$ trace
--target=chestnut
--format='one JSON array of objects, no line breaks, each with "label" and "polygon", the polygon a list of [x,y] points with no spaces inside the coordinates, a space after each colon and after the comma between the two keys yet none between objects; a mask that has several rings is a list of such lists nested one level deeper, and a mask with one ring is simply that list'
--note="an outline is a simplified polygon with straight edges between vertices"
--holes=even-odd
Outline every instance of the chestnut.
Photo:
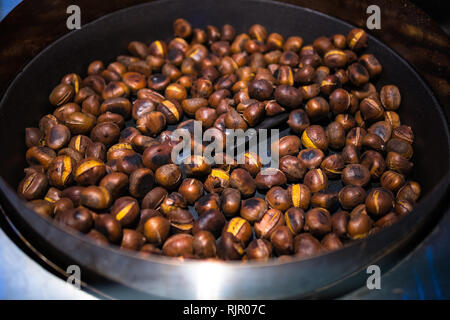
[{"label": "chestnut", "polygon": [[334,149],[340,149],[344,147],[345,143],[345,129],[339,122],[335,121],[329,124],[326,129],[326,136],[328,143],[329,147],[333,148]]},{"label": "chestnut", "polygon": [[310,121],[308,116],[306,112],[302,109],[295,109],[290,112],[288,121],[287,122],[289,126],[293,132],[299,134],[303,132],[310,125]]},{"label": "chestnut", "polygon": [[391,191],[391,192],[395,192],[405,184],[405,180],[404,176],[399,173],[394,171],[388,170],[383,173],[380,178],[380,183],[382,187]]},{"label": "chestnut", "polygon": [[356,28],[350,31],[347,35],[347,46],[351,49],[357,51],[358,51],[366,47],[367,43],[367,36],[366,32],[362,29]]},{"label": "chestnut", "polygon": [[218,238],[226,222],[225,216],[219,211],[214,209],[210,209],[204,213],[195,220],[192,230],[192,232],[194,235],[200,231],[204,230],[208,231]]},{"label": "chestnut", "polygon": [[259,173],[262,167],[262,163],[261,159],[257,153],[249,152],[244,154],[244,164],[240,164],[239,166],[244,169],[246,170],[254,177]]},{"label": "chestnut", "polygon": [[194,251],[193,246],[193,236],[188,234],[175,234],[167,239],[162,248],[164,255],[174,257],[189,255],[193,254]]},{"label": "chestnut", "polygon": [[348,234],[351,239],[358,239],[365,238],[368,234],[373,224],[373,220],[368,216],[364,203],[354,208],[350,214],[348,222],[347,229]]},{"label": "chestnut", "polygon": [[142,209],[159,209],[159,208],[161,204],[164,200],[168,193],[164,188],[160,187],[155,187],[150,191],[146,194],[142,201]]},{"label": "chestnut", "polygon": [[319,207],[322,208],[326,209],[331,212],[333,212],[337,210],[339,206],[338,198],[338,194],[337,193],[332,191],[323,190],[313,194],[311,198],[311,204],[313,208]]},{"label": "chestnut", "polygon": [[413,203],[415,203],[419,198],[421,193],[421,189],[420,184],[414,181],[409,181],[403,186],[398,190],[396,198],[398,201],[401,200],[407,200]]},{"label": "chestnut", "polygon": [[246,198],[251,196],[255,194],[256,188],[256,184],[253,178],[247,170],[241,168],[237,168],[232,171],[230,178],[230,186],[238,190],[242,196],[242,197]]},{"label": "chestnut", "polygon": [[275,89],[274,93],[274,97],[275,99],[280,105],[289,109],[293,109],[297,108],[301,105],[303,98],[303,96],[300,90],[292,86],[286,85],[280,85]]},{"label": "chestnut", "polygon": [[160,133],[166,125],[166,118],[162,112],[156,111],[152,111],[145,114],[137,120],[136,124],[136,128],[143,134],[149,135],[154,137]]},{"label": "chestnut", "polygon": [[98,210],[102,210],[107,208],[111,205],[112,201],[111,195],[107,189],[103,187],[93,186],[89,186],[84,189],[81,193],[80,198],[80,204],[91,209]]},{"label": "chestnut", "polygon": [[386,85],[381,88],[380,92],[380,96],[381,102],[386,110],[390,111],[394,111],[398,109],[400,105],[401,101],[401,95],[398,88],[394,85]]},{"label": "chestnut", "polygon": [[220,208],[223,213],[226,217],[232,217],[238,214],[240,210],[241,200],[241,193],[237,190],[233,188],[225,188],[222,192],[220,198]]},{"label": "chestnut", "polygon": [[93,223],[92,212],[86,208],[82,207],[78,207],[67,211],[62,211],[55,216],[55,220],[56,222],[83,233],[87,233],[91,230]]},{"label": "chestnut", "polygon": [[292,135],[288,135],[290,136],[285,136],[279,139],[278,143],[279,155],[280,158],[287,155],[297,155],[301,147],[301,142],[300,137]]},{"label": "chestnut", "polygon": [[165,196],[165,197],[160,204],[159,210],[165,215],[167,215],[172,211],[178,208],[182,208],[183,209],[187,208],[187,205],[186,200],[183,196],[183,195],[177,192],[173,192],[169,194]]},{"label": "chestnut", "polygon": [[122,229],[120,222],[115,219],[112,215],[108,214],[99,214],[95,220],[95,229],[105,236],[109,242],[117,244],[121,242],[123,234]]},{"label": "chestnut", "polygon": [[48,187],[48,180],[45,174],[40,172],[33,172],[26,175],[24,179],[19,183],[17,190],[20,196],[27,200],[35,200],[43,197],[47,191]]},{"label": "chestnut", "polygon": [[328,148],[328,143],[327,138],[325,132],[321,126],[317,125],[311,125],[303,132],[301,140],[304,147],[309,148],[317,148],[323,150],[321,151],[326,151]]},{"label": "chestnut", "polygon": [[240,211],[240,216],[245,219],[251,223],[260,220],[263,215],[267,211],[268,207],[266,203],[263,199],[254,197],[242,201]]},{"label": "chestnut", "polygon": [[156,245],[160,245],[164,243],[168,236],[170,231],[170,224],[169,220],[161,216],[154,216],[147,220],[144,225],[144,235],[149,243]]},{"label": "chestnut", "polygon": [[365,201],[366,208],[367,212],[375,217],[379,217],[383,216],[393,209],[394,205],[394,197],[392,193],[388,190],[383,188],[375,188],[369,192]]},{"label": "chestnut", "polygon": [[405,176],[407,176],[411,170],[413,166],[413,163],[403,156],[395,152],[388,152],[387,156],[386,157],[386,165],[390,170],[395,171]]},{"label": "chestnut", "polygon": [[254,223],[254,229],[256,237],[266,239],[270,239],[271,234],[279,227],[285,224],[285,219],[283,213],[276,209],[272,208],[267,210],[259,221]]},{"label": "chestnut", "polygon": [[250,242],[250,243],[246,249],[247,259],[252,260],[267,261],[272,255],[272,246],[270,242],[264,239],[255,239]]},{"label": "chestnut", "polygon": [[322,162],[324,157],[324,154],[322,150],[315,148],[308,148],[300,151],[298,155],[298,158],[303,165],[308,169],[311,169],[318,168]]},{"label": "chestnut", "polygon": [[306,210],[309,206],[311,197],[311,192],[309,188],[305,185],[303,184],[291,184],[287,189],[291,202],[294,207],[299,208]]},{"label": "chestnut", "polygon": [[343,247],[343,245],[341,241],[338,236],[334,233],[329,233],[322,239],[321,244],[323,247],[325,249],[329,251],[333,251]]},{"label": "chestnut", "polygon": [[409,160],[412,157],[413,153],[413,149],[410,143],[409,143],[404,140],[397,138],[391,138],[386,145],[386,152],[395,152],[399,154]]},{"label": "chestnut", "polygon": [[206,212],[211,209],[220,210],[220,198],[218,194],[216,193],[209,193],[199,198],[195,204],[195,209],[200,217],[202,215]]},{"label": "chestnut", "polygon": [[203,184],[199,180],[192,178],[187,178],[189,179],[184,179],[179,188],[178,191],[186,199],[188,203],[192,205],[193,204],[203,195]]},{"label": "chestnut", "polygon": [[349,217],[349,213],[345,211],[340,210],[332,215],[331,220],[332,218],[332,229],[333,233],[337,235],[338,237],[342,239],[346,239],[347,235],[347,228]]},{"label": "chestnut", "polygon": [[188,211],[179,207],[177,207],[167,213],[167,217],[170,222],[173,233],[191,233],[193,228],[194,218],[192,214]]},{"label": "chestnut", "polygon": [[327,176],[328,178],[332,179],[337,178],[340,176],[343,169],[345,165],[344,161],[341,155],[336,153],[329,156],[324,159],[321,164],[320,167]]},{"label": "chestnut", "polygon": [[364,189],[362,187],[354,185],[348,185],[346,186],[345,186],[339,191],[338,198],[340,205],[345,209],[350,210],[357,206],[358,205],[364,203],[366,197],[366,193]]},{"label": "chestnut", "polygon": [[139,213],[139,205],[136,199],[127,196],[116,199],[111,208],[110,213],[114,216],[116,220],[120,222],[122,226],[127,227],[132,226],[136,221],[138,217]]},{"label": "chestnut", "polygon": [[236,238],[239,241],[243,243],[247,243],[250,239],[252,235],[252,229],[250,223],[245,219],[239,217],[235,217],[230,220],[223,229],[222,236],[223,237],[229,234]]},{"label": "chestnut", "polygon": [[204,182],[204,186],[207,191],[212,193],[213,192],[220,193],[224,190],[223,189],[228,187],[230,183],[230,177],[228,173],[223,170],[219,169],[212,169],[211,172]]},{"label": "chestnut", "polygon": [[227,232],[221,235],[222,236],[217,245],[217,254],[220,259],[227,260],[240,260],[245,252],[243,242],[241,241],[235,236],[231,233]]},{"label": "chestnut", "polygon": [[177,165],[173,164],[166,164],[156,169],[155,174],[155,179],[158,184],[163,187],[169,190],[173,190],[177,188],[181,181],[181,171],[179,167]]},{"label": "chestnut", "polygon": [[318,255],[323,252],[324,249],[319,241],[313,236],[309,233],[302,233],[294,236],[294,253],[296,257],[303,259],[312,257]]},{"label": "chestnut", "polygon": [[370,181],[371,178],[370,173],[366,166],[365,166],[358,164],[350,164],[346,166],[342,172],[341,176],[342,182],[346,185],[354,185],[362,187],[366,186]]},{"label": "chestnut", "polygon": [[413,210],[414,204],[412,201],[406,199],[402,199],[396,201],[394,208],[395,213],[400,217],[404,216],[408,214]]},{"label": "chestnut", "polygon": [[306,166],[304,165],[300,159],[294,156],[290,155],[287,155],[282,157],[279,161],[280,170],[284,173],[286,177],[289,182],[295,182],[300,181],[303,177],[307,170]]},{"label": "chestnut", "polygon": [[304,212],[302,209],[294,207],[289,209],[285,212],[285,221],[289,231],[294,235],[298,234],[303,230],[305,218],[304,216]]},{"label": "chestnut", "polygon": [[285,175],[281,170],[274,168],[266,168],[258,173],[255,178],[256,186],[259,190],[266,190],[271,188],[274,186],[278,186],[285,185],[287,181],[287,179]]},{"label": "chestnut", "polygon": [[214,258],[216,255],[216,241],[213,235],[210,232],[202,230],[194,234],[193,239],[193,248],[195,256],[203,259],[210,258]]},{"label": "chestnut", "polygon": [[328,185],[328,179],[326,175],[322,169],[310,169],[305,175],[304,179],[304,183],[310,190],[313,193],[326,189]]},{"label": "chestnut", "polygon": [[331,217],[329,211],[323,208],[315,208],[306,212],[305,217],[305,221],[304,230],[311,233],[312,235],[320,237],[326,234],[331,231],[332,225]]},{"label": "chestnut", "polygon": [[291,199],[288,193],[288,191],[278,186],[274,186],[268,191],[265,197],[266,201],[269,206],[270,207],[279,210],[283,212],[290,208],[292,206]]}]

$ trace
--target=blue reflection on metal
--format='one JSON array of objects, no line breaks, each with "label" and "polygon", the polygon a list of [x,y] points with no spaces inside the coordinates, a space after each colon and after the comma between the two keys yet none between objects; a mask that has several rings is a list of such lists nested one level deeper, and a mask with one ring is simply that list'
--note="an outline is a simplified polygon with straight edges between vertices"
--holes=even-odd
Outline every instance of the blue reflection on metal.
[{"label": "blue reflection on metal", "polygon": [[0,0],[0,20],[1,20],[12,10],[23,0]]},{"label": "blue reflection on metal", "polygon": [[442,295],[437,276],[434,266],[434,260],[433,256],[432,247],[428,246],[426,250],[426,257],[430,271],[430,273],[434,289],[436,295],[436,299],[437,299],[441,300],[445,298]]},{"label": "blue reflection on metal", "polygon": [[419,295],[419,298],[420,300],[424,300],[425,298],[425,296],[422,284],[420,280],[416,269],[414,267],[414,276],[416,283],[417,291]]}]

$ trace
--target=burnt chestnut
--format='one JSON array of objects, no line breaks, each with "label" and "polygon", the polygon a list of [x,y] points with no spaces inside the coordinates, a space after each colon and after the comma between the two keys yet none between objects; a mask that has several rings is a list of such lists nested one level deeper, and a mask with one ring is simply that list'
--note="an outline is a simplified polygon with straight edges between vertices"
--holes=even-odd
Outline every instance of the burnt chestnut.
[{"label": "burnt chestnut", "polygon": [[350,164],[346,166],[342,172],[341,176],[342,182],[346,185],[354,185],[362,187],[366,186],[370,181],[371,176],[369,171],[366,166],[365,166],[358,164]]},{"label": "burnt chestnut", "polygon": [[232,233],[226,232],[222,236],[217,245],[217,254],[220,259],[227,260],[240,260],[245,252],[243,242],[236,238]]},{"label": "burnt chestnut", "polygon": [[177,192],[172,192],[164,198],[162,202],[161,201],[159,210],[165,215],[167,215],[172,211],[178,208],[182,208],[183,209],[187,208],[187,205],[186,200],[183,196],[183,195]]},{"label": "burnt chestnut", "polygon": [[321,164],[320,167],[327,176],[328,178],[332,179],[337,178],[340,176],[345,165],[344,161],[341,155],[336,153],[329,156],[324,159]]},{"label": "burnt chestnut", "polygon": [[220,169],[212,169],[211,172],[204,182],[204,186],[207,191],[210,192],[220,193],[224,190],[223,189],[228,187],[230,183],[230,178],[229,174],[225,171]]},{"label": "burnt chestnut", "polygon": [[152,111],[145,114],[137,120],[136,124],[136,128],[143,134],[149,135],[154,137],[160,133],[166,125],[166,118],[162,112],[156,111]]},{"label": "burnt chestnut", "polygon": [[199,198],[195,204],[195,209],[199,216],[203,215],[203,214],[211,209],[214,209],[220,211],[220,198],[218,194],[216,193],[209,193]]},{"label": "burnt chestnut", "polygon": [[290,112],[288,121],[287,122],[292,131],[298,134],[302,133],[304,130],[310,126],[310,121],[308,116],[304,110],[302,109],[297,109]]},{"label": "burnt chestnut", "polygon": [[178,207],[173,210],[172,210],[167,213],[167,218],[169,219],[173,233],[191,233],[193,228],[194,218],[192,214],[188,211],[184,209]]},{"label": "burnt chestnut", "polygon": [[168,194],[167,190],[161,187],[156,187],[152,189],[152,190],[148,192],[142,201],[142,209],[159,209],[160,206]]},{"label": "burnt chestnut", "polygon": [[274,93],[274,97],[277,102],[281,105],[289,109],[293,109],[297,108],[301,105],[303,98],[302,94],[299,89],[296,88],[292,86],[286,85],[280,85],[275,89]]},{"label": "burnt chestnut", "polygon": [[322,162],[324,157],[324,154],[322,150],[315,148],[308,148],[300,151],[298,155],[298,158],[300,161],[306,168],[311,169],[318,168]]}]

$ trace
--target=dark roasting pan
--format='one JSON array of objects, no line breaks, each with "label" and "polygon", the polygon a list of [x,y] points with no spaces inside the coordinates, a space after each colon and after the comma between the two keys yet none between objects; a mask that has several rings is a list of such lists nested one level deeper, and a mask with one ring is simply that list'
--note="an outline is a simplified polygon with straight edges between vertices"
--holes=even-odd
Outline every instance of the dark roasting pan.
[{"label": "dark roasting pan", "polygon": [[[173,19],[180,17],[187,19],[196,27],[204,27],[209,24],[220,26],[228,22],[242,32],[255,23],[263,24],[271,31],[280,33],[284,36],[301,35],[307,44],[320,35],[346,34],[353,26],[329,16],[301,7],[265,1],[218,1],[196,0],[185,1],[169,0],[149,3],[121,10],[103,17],[59,39],[34,58],[15,79],[2,99],[0,109],[0,144],[3,149],[0,159],[0,197],[2,205],[13,224],[27,239],[44,249],[47,254],[67,263],[79,265],[85,273],[99,275],[115,283],[156,296],[174,298],[268,298],[326,296],[344,280],[363,272],[368,265],[377,263],[410,245],[414,238],[439,214],[436,209],[441,200],[447,195],[449,180],[450,147],[448,126],[441,108],[429,88],[411,66],[384,44],[370,36],[368,51],[375,54],[384,67],[382,76],[376,84],[377,88],[389,83],[397,85],[402,93],[402,106],[399,111],[403,123],[413,127],[416,138],[414,145],[414,178],[423,186],[423,195],[412,213],[393,226],[363,240],[358,241],[338,251],[303,261],[277,262],[258,264],[183,262],[158,257],[143,259],[110,247],[97,246],[73,231],[60,228],[26,208],[14,191],[23,174],[25,159],[24,128],[35,125],[40,117],[54,110],[48,102],[48,94],[64,74],[74,72],[84,75],[89,62],[96,59],[111,61],[119,54],[126,52],[128,42],[132,40],[150,41],[171,36]],[[351,285],[363,286],[365,281]]]}]

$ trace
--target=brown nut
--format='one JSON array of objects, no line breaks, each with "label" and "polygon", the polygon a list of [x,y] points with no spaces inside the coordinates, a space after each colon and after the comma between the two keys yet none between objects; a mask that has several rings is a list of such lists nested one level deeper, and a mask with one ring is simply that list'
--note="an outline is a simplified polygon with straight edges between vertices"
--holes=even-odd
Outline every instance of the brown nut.
[{"label": "brown nut", "polygon": [[152,111],[147,113],[137,120],[136,124],[136,128],[143,134],[149,135],[153,137],[157,135],[163,130],[166,125],[166,118],[162,112],[156,111]]},{"label": "brown nut", "polygon": [[64,104],[70,102],[73,97],[75,93],[75,92],[74,88],[70,85],[62,83],[58,85],[52,90],[52,91],[49,97],[49,102],[53,105],[55,106],[59,106]]},{"label": "brown nut", "polygon": [[399,216],[402,217],[408,214],[413,210],[414,204],[414,203],[406,199],[402,199],[397,201],[396,201],[394,209],[395,213]]},{"label": "brown nut", "polygon": [[299,151],[301,146],[301,141],[299,137],[292,135],[288,135],[290,136],[285,136],[279,139],[278,143],[279,153],[279,157],[282,157],[286,155],[294,155],[298,154]]},{"label": "brown nut", "polygon": [[95,125],[96,120],[95,116],[87,113],[79,112],[74,112],[66,116],[65,123],[66,127],[68,127],[73,135],[84,134],[88,134],[92,129]]},{"label": "brown nut", "polygon": [[303,165],[308,169],[314,169],[319,167],[323,160],[324,156],[324,154],[322,150],[315,148],[308,148],[300,151],[298,155],[298,158]]},{"label": "brown nut", "polygon": [[303,99],[303,95],[302,92],[298,89],[292,86],[286,85],[280,85],[275,89],[274,93],[274,97],[275,99],[280,105],[289,109],[294,109],[298,108],[301,104]]},{"label": "brown nut", "polygon": [[373,216],[377,217],[381,217],[385,215],[393,209],[394,205],[394,197],[392,193],[388,190],[383,188],[375,188],[369,192],[365,201],[366,208],[367,212]]},{"label": "brown nut", "polygon": [[168,194],[168,193],[164,188],[160,187],[156,187],[149,191],[142,201],[142,209],[159,209],[160,206]]},{"label": "brown nut", "polygon": [[337,210],[339,206],[338,198],[338,194],[337,193],[332,191],[323,190],[313,194],[311,198],[311,204],[313,208],[318,207],[326,209],[331,212],[333,212]]},{"label": "brown nut", "polygon": [[194,206],[199,216],[203,215],[205,213],[211,209],[215,210],[220,211],[220,198],[218,194],[216,193],[210,193],[203,196],[197,200],[197,201]]},{"label": "brown nut", "polygon": [[225,232],[222,236],[217,245],[217,254],[220,259],[227,260],[240,260],[245,252],[243,242],[236,238],[233,234],[229,232]]},{"label": "brown nut", "polygon": [[386,157],[386,165],[390,170],[395,171],[405,176],[407,176],[412,169],[413,167],[413,163],[403,156],[395,152],[389,152]]},{"label": "brown nut", "polygon": [[114,216],[116,220],[120,222],[122,226],[127,227],[132,226],[135,222],[139,215],[139,205],[136,199],[127,196],[116,199],[111,208],[110,213]]},{"label": "brown nut", "polygon": [[60,124],[56,124],[47,130],[45,137],[45,144],[52,149],[57,150],[62,148],[68,144],[70,140],[71,136],[70,131],[65,125]]},{"label": "brown nut", "polygon": [[302,209],[293,207],[295,208],[291,208],[285,212],[285,217],[286,225],[290,231],[293,235],[299,234],[303,229],[305,221],[304,212]]},{"label": "brown nut", "polygon": [[241,201],[241,192],[238,190],[231,188],[225,188],[222,192],[220,198],[220,208],[223,213],[226,217],[232,217],[238,214],[240,209]]},{"label": "brown nut", "polygon": [[179,194],[180,192],[190,205],[194,204],[203,194],[203,184],[199,180],[191,178],[186,178],[188,179],[184,179],[180,186],[178,190]]},{"label": "brown nut", "polygon": [[398,88],[394,85],[386,85],[381,88],[380,93],[380,98],[383,105],[386,110],[393,111],[397,110],[399,108],[401,101],[401,95]]},{"label": "brown nut", "polygon": [[366,197],[366,193],[364,189],[362,187],[354,185],[347,185],[342,188],[339,192],[338,196],[339,202],[344,209],[350,210],[357,206],[358,205],[364,203]]},{"label": "brown nut", "polygon": [[224,228],[222,233],[222,237],[226,234],[230,234],[234,236],[235,238],[243,243],[247,243],[250,239],[252,235],[252,229],[249,222],[248,221],[244,219],[239,217],[234,217],[236,218],[233,218],[228,222]]},{"label": "brown nut", "polygon": [[287,190],[292,204],[295,208],[307,209],[309,207],[311,196],[311,192],[309,188],[305,185],[301,184],[293,184],[289,186]]},{"label": "brown nut", "polygon": [[331,218],[329,211],[323,208],[315,208],[306,212],[305,217],[305,221],[304,230],[311,233],[313,235],[320,237],[326,234],[331,231],[332,227],[332,223]]},{"label": "brown nut", "polygon": [[145,168],[139,168],[131,173],[129,180],[129,191],[132,196],[136,198],[142,198],[153,188],[154,184],[154,176],[153,172],[149,169]]},{"label": "brown nut", "polygon": [[306,174],[304,178],[304,183],[309,189],[312,193],[313,193],[326,189],[328,185],[328,179],[326,175],[322,169],[310,169]]},{"label": "brown nut", "polygon": [[91,209],[97,210],[101,210],[106,209],[111,205],[112,199],[109,192],[106,188],[102,187],[94,186],[88,186],[81,192],[80,199],[80,204]]},{"label": "brown nut", "polygon": [[226,171],[219,169],[212,169],[211,172],[205,181],[204,186],[207,191],[213,193],[213,192],[217,193],[221,193],[225,187],[226,188],[227,188],[230,182],[230,177]]},{"label": "brown nut", "polygon": [[325,132],[321,126],[316,125],[312,125],[305,129],[303,133],[301,138],[303,146],[307,148],[317,148],[323,150],[321,151],[326,151],[328,147],[328,143]]},{"label": "brown nut", "polygon": [[333,148],[334,149],[340,149],[344,147],[345,143],[345,129],[339,122],[335,121],[329,124],[326,129],[326,136],[328,143],[329,147]]},{"label": "brown nut", "polygon": [[200,231],[195,233],[193,237],[193,249],[195,256],[202,259],[213,258],[215,257],[217,252],[216,247],[216,240],[210,232],[206,231]]},{"label": "brown nut", "polygon": [[154,216],[147,220],[144,225],[144,234],[148,242],[155,245],[160,245],[164,243],[168,236],[170,231],[170,224],[169,220],[161,216]]},{"label": "brown nut", "polygon": [[281,186],[286,184],[287,180],[286,176],[285,175],[281,170],[274,168],[270,167],[260,171],[256,176],[255,180],[256,184],[256,187],[260,190],[266,190],[271,188],[274,186]]},{"label": "brown nut", "polygon": [[343,247],[343,245],[341,241],[338,236],[334,233],[329,233],[322,239],[321,244],[325,250],[332,251],[339,249]]},{"label": "brown nut", "polygon": [[43,197],[47,191],[48,187],[48,180],[45,174],[38,172],[34,172],[27,175],[20,183],[17,190],[20,196],[27,200],[33,200],[38,199]]},{"label": "brown nut", "polygon": [[334,234],[343,239],[347,238],[347,228],[349,216],[349,213],[345,211],[340,210],[332,215],[332,229]]},{"label": "brown nut", "polygon": [[27,207],[34,211],[36,213],[43,217],[51,218],[53,214],[53,209],[52,204],[46,201],[41,199],[36,199],[38,200],[33,200],[27,203]]},{"label": "brown nut", "polygon": [[291,198],[287,190],[284,189],[278,186],[277,186],[270,188],[266,195],[265,199],[269,207],[279,210],[283,212],[290,208],[292,205]]},{"label": "brown nut", "polygon": [[391,192],[395,192],[405,184],[405,180],[404,176],[397,172],[388,170],[384,172],[380,178],[380,183],[382,187],[391,191]]},{"label": "brown nut", "polygon": [[142,159],[144,166],[150,169],[154,172],[159,168],[167,164],[172,163],[171,157],[172,147],[166,144],[159,145],[155,145],[148,148],[144,151]]},{"label": "brown nut", "polygon": [[86,208],[82,207],[78,207],[67,211],[63,211],[54,217],[56,222],[83,233],[87,233],[91,230],[93,223],[92,212]]},{"label": "brown nut", "polygon": [[34,146],[30,148],[29,148],[26,153],[26,159],[27,163],[31,166],[37,165],[41,165],[44,169],[47,169],[50,165],[56,156],[56,155],[55,151],[47,147],[38,146]]},{"label": "brown nut", "polygon": [[174,257],[182,256],[187,255],[192,255],[194,251],[193,250],[193,239],[192,235],[186,234],[177,234],[172,236],[167,239],[163,246],[163,251],[164,255]]},{"label": "brown nut", "polygon": [[200,216],[198,218],[194,223],[192,231],[194,235],[199,232],[204,230],[208,231],[212,234],[217,238],[221,233],[222,230],[226,223],[225,217],[219,210],[211,209],[206,212]]},{"label": "brown nut", "polygon": [[262,167],[262,163],[261,159],[258,154],[251,152],[249,152],[244,154],[244,164],[240,164],[239,166],[244,169],[246,170],[254,177],[259,173]]},{"label": "brown nut", "polygon": [[301,233],[294,237],[294,250],[295,256],[303,259],[315,256],[323,252],[324,249],[319,241],[315,237],[308,233]]},{"label": "brown nut", "polygon": [[413,149],[410,143],[409,143],[404,140],[397,138],[391,138],[388,142],[386,146],[386,152],[395,152],[399,154],[409,160],[410,160],[413,154]]},{"label": "brown nut", "polygon": [[270,239],[271,234],[280,226],[285,225],[285,220],[284,216],[282,212],[276,209],[272,208],[266,211],[266,212],[259,221],[255,223],[254,228],[256,237],[266,239]]},{"label": "brown nut", "polygon": [[401,187],[397,193],[396,199],[399,201],[402,200],[407,200],[413,203],[414,204],[419,198],[421,193],[421,189],[420,184],[414,181],[410,181],[405,184],[405,185]]},{"label": "brown nut", "polygon": [[95,220],[95,229],[101,233],[107,238],[109,242],[117,244],[121,242],[123,234],[122,231],[122,227],[120,223],[113,216],[109,214],[99,214]]},{"label": "brown nut", "polygon": [[140,233],[134,230],[128,229],[123,229],[123,235],[120,247],[122,249],[132,250],[135,251],[139,251],[143,245],[144,245],[146,240],[144,236]]},{"label": "brown nut", "polygon": [[230,187],[237,189],[244,198],[248,197],[253,196],[256,190],[256,184],[253,178],[247,170],[241,168],[237,168],[232,171],[230,178]]},{"label": "brown nut", "polygon": [[293,132],[299,134],[303,132],[306,128],[310,126],[310,121],[308,116],[304,110],[300,109],[295,109],[290,112],[288,121],[287,122],[289,126]]},{"label": "brown nut", "polygon": [[172,211],[178,208],[182,208],[183,209],[187,208],[187,205],[186,200],[183,196],[183,195],[177,192],[172,192],[164,198],[160,205],[160,206],[159,210],[165,215],[167,215]]},{"label": "brown nut", "polygon": [[62,189],[66,187],[72,183],[74,177],[74,173],[76,164],[74,160],[69,156],[63,156],[57,156],[52,162],[48,168],[47,173],[48,180],[49,184],[55,187]]},{"label": "brown nut", "polygon": [[180,169],[177,165],[173,164],[166,164],[156,169],[155,174],[155,179],[158,184],[168,190],[172,190],[176,189],[181,182],[181,171]]},{"label": "brown nut", "polygon": [[371,176],[369,171],[365,166],[358,164],[350,164],[346,166],[342,172],[341,176],[342,182],[346,185],[354,185],[362,187],[366,186],[370,181]]},{"label": "brown nut", "polygon": [[344,161],[341,155],[336,153],[329,156],[323,160],[320,167],[327,176],[328,178],[332,179],[337,178],[340,176],[345,165]]},{"label": "brown nut", "polygon": [[[300,159],[294,156],[290,155],[286,155],[280,159],[279,164],[280,170],[284,173],[286,177],[289,182],[295,182],[300,181],[303,177],[307,170],[306,166],[304,165]],[[317,150],[319,149],[314,149]]]},{"label": "brown nut", "polygon": [[365,238],[368,234],[373,224],[372,219],[368,216],[364,203],[355,207],[350,214],[348,223],[347,227],[347,231],[350,238],[354,239],[358,239]]},{"label": "brown nut", "polygon": [[249,260],[267,261],[267,260],[271,258],[272,254],[272,246],[270,242],[266,240],[262,239],[255,239],[251,241],[246,250],[246,255]]}]

